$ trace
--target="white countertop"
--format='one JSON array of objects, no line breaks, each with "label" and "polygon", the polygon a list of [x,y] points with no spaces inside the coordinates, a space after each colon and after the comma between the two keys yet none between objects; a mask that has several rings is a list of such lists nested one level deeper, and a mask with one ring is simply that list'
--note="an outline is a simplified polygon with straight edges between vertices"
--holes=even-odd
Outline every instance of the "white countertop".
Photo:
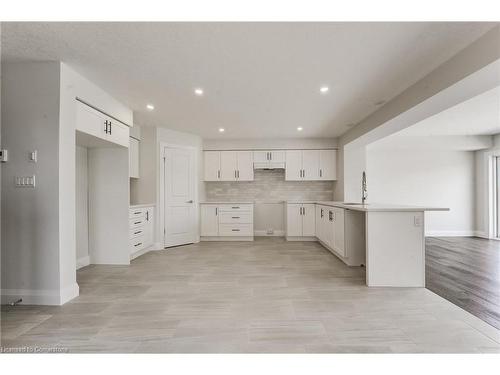
[{"label": "white countertop", "polygon": [[200,204],[254,204],[254,201],[238,201],[240,200],[234,201],[227,200],[225,201],[201,201]]},{"label": "white countertop", "polygon": [[153,204],[137,204],[136,205],[132,205],[128,206],[132,209],[139,208],[151,207],[155,207],[157,205]]},{"label": "white countertop", "polygon": [[416,211],[449,211],[449,208],[435,207],[412,206],[410,205],[401,205],[378,203],[369,203],[364,205],[360,204],[352,205],[344,203],[346,202],[330,201],[303,201],[294,200],[290,201],[287,201],[287,203],[310,203],[319,204],[327,206],[337,207],[351,210],[367,212],[372,211],[407,211],[411,212]]}]

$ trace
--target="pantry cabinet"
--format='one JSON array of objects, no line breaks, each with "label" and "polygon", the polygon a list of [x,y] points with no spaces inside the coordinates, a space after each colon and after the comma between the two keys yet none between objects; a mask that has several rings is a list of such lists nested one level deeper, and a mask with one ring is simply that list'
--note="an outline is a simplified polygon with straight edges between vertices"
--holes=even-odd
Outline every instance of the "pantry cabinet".
[{"label": "pantry cabinet", "polygon": [[298,237],[314,237],[316,229],[315,220],[315,204],[300,204],[290,203],[286,205],[286,235],[288,240]]},{"label": "pantry cabinet", "polygon": [[129,147],[129,127],[121,122],[114,119],[79,101],[77,101],[76,122],[76,130],[120,146]]}]

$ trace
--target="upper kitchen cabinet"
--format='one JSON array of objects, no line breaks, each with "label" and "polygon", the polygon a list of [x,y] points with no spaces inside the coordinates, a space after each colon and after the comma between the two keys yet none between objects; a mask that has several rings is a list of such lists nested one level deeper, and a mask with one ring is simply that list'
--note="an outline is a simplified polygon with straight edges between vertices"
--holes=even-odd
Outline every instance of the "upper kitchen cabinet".
[{"label": "upper kitchen cabinet", "polygon": [[336,170],[337,150],[319,150],[319,180],[336,180]]},{"label": "upper kitchen cabinet", "polygon": [[129,127],[124,124],[81,102],[77,100],[76,130],[108,142],[126,147],[129,147]]},{"label": "upper kitchen cabinet", "polygon": [[285,168],[285,151],[281,150],[276,150],[272,151],[253,151],[254,169],[268,169]]},{"label": "upper kitchen cabinet", "polygon": [[253,151],[204,151],[204,181],[253,181],[254,177],[253,168]]},{"label": "upper kitchen cabinet", "polygon": [[286,153],[286,168],[285,179],[292,181],[304,181],[327,180],[332,180],[336,179],[336,150],[288,150]]},{"label": "upper kitchen cabinet", "polygon": [[204,181],[221,181],[220,160],[220,151],[206,151],[202,154],[204,154]]}]

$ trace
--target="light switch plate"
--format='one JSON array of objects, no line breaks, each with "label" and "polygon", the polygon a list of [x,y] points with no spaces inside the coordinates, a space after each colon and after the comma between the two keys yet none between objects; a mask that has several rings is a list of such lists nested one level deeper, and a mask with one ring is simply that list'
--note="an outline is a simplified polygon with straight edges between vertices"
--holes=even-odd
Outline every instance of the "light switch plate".
[{"label": "light switch plate", "polygon": [[37,150],[36,150],[29,152],[29,161],[35,163],[37,162]]},{"label": "light switch plate", "polygon": [[422,225],[421,221],[421,217],[419,216],[414,216],[414,226],[416,227],[420,227]]},{"label": "light switch plate", "polygon": [[31,176],[16,176],[15,179],[15,186],[18,187],[22,188],[23,187],[34,188],[35,186],[35,175]]}]

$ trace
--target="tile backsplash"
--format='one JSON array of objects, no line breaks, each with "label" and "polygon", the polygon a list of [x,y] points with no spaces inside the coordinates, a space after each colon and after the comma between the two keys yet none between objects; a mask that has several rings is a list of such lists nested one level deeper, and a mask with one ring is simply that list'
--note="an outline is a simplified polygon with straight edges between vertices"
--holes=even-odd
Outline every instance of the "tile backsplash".
[{"label": "tile backsplash", "polygon": [[246,182],[205,182],[205,192],[207,200],[258,200],[262,201],[271,200],[292,200],[296,199],[311,200],[333,200],[333,192],[334,182],[330,181],[285,181],[285,169],[276,169],[274,170],[254,170],[254,181]]}]

